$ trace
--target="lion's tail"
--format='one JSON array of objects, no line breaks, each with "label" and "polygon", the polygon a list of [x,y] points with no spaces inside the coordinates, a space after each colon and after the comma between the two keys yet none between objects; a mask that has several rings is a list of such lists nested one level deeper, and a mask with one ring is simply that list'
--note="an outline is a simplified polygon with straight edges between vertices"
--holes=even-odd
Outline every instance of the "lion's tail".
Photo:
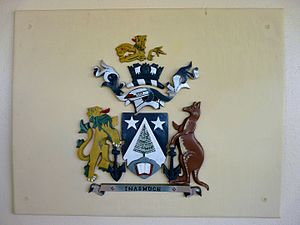
[{"label": "lion's tail", "polygon": [[88,136],[86,140],[82,143],[78,149],[77,154],[80,160],[87,161],[89,161],[89,155],[85,155],[84,152],[85,147],[86,147],[91,140],[93,136],[93,130],[91,127],[89,130],[88,128],[87,134]]}]

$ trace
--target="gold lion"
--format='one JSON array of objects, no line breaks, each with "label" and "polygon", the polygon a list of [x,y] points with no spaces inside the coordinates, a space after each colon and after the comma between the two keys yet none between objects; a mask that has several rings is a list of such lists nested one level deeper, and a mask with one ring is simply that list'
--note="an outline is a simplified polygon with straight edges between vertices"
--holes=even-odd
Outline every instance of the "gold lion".
[{"label": "gold lion", "polygon": [[[96,164],[100,169],[107,170],[112,162],[109,159],[109,149],[110,145],[106,142],[110,142],[113,146],[119,147],[121,144],[120,136],[118,130],[115,128],[118,124],[118,116],[111,117],[107,114],[110,109],[103,109],[98,106],[93,107],[87,109],[87,114],[89,118],[89,123],[84,124],[82,119],[80,125],[81,128],[80,133],[87,133],[87,140],[78,140],[77,145],[78,149],[77,154],[79,158],[84,161],[89,161],[85,168],[85,174],[88,180],[92,182],[96,180],[97,176],[95,173]],[[84,152],[84,150],[93,138],[93,143],[89,152],[90,153],[86,155]]]},{"label": "gold lion", "polygon": [[145,53],[147,37],[146,35],[136,35],[132,40],[135,44],[133,45],[129,43],[124,43],[116,47],[116,52],[119,57],[119,60],[121,63],[126,62],[131,62],[135,60],[143,61],[147,58],[147,60],[152,61],[155,54],[158,58],[160,54],[166,55],[166,53],[162,51],[162,46],[153,48],[148,52],[148,56],[146,57],[146,51]]}]

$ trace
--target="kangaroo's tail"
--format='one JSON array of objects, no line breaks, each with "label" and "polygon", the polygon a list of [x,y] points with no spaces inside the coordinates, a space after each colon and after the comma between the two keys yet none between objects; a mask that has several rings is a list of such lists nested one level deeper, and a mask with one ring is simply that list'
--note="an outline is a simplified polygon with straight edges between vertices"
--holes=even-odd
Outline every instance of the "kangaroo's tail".
[{"label": "kangaroo's tail", "polygon": [[198,178],[199,169],[197,169],[193,171],[192,174],[194,181],[199,185],[205,187],[208,191],[209,189],[209,185],[204,182],[200,181]]},{"label": "kangaroo's tail", "polygon": [[87,132],[88,137],[87,138],[80,146],[77,151],[77,154],[80,160],[87,161],[88,161],[90,157],[88,156],[90,155],[85,155],[84,152],[85,147],[86,147],[91,140],[93,136],[93,129],[91,128],[89,128]]}]

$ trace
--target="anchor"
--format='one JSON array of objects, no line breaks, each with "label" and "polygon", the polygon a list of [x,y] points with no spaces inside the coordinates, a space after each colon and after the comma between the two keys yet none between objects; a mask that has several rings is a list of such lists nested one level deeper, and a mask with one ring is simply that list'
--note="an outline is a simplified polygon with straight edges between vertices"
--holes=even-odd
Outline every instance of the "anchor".
[{"label": "anchor", "polygon": [[180,165],[174,168],[174,157],[177,155],[175,151],[175,146],[170,146],[170,151],[169,149],[168,154],[170,157],[170,161],[169,170],[165,164],[162,165],[164,174],[166,175],[169,180],[169,181],[174,180],[178,177],[181,171]]},{"label": "anchor", "polygon": [[114,157],[113,166],[110,165],[108,169],[108,171],[111,175],[114,180],[117,181],[119,180],[124,172],[126,172],[125,162],[124,164],[123,162],[121,166],[119,166],[118,160],[118,156],[120,153],[117,146],[115,145],[113,145],[113,148],[112,153]]}]

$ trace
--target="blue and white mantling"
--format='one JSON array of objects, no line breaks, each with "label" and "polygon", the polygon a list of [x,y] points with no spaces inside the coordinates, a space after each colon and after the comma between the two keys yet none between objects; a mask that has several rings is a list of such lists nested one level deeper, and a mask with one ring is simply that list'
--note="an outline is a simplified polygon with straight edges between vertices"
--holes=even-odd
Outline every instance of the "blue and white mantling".
[{"label": "blue and white mantling", "polygon": [[[101,61],[99,66],[94,67],[94,75],[97,77],[103,77],[104,81],[101,86],[109,87],[120,101],[125,102],[125,105],[133,104],[136,113],[145,107],[149,106],[155,109],[159,109],[165,105],[165,103],[171,101],[180,90],[184,88],[190,88],[187,82],[190,79],[197,79],[199,76],[199,71],[198,67],[192,68],[192,61],[186,66],[179,68],[178,70],[173,76],[172,81],[164,85],[158,81],[159,79],[164,67],[160,67],[158,64],[138,63],[128,66],[128,68],[133,81],[127,84],[124,82],[120,82],[120,76],[114,68]],[[166,94],[154,88],[164,89],[166,85]],[[131,89],[126,93],[122,90],[124,87]]]}]

